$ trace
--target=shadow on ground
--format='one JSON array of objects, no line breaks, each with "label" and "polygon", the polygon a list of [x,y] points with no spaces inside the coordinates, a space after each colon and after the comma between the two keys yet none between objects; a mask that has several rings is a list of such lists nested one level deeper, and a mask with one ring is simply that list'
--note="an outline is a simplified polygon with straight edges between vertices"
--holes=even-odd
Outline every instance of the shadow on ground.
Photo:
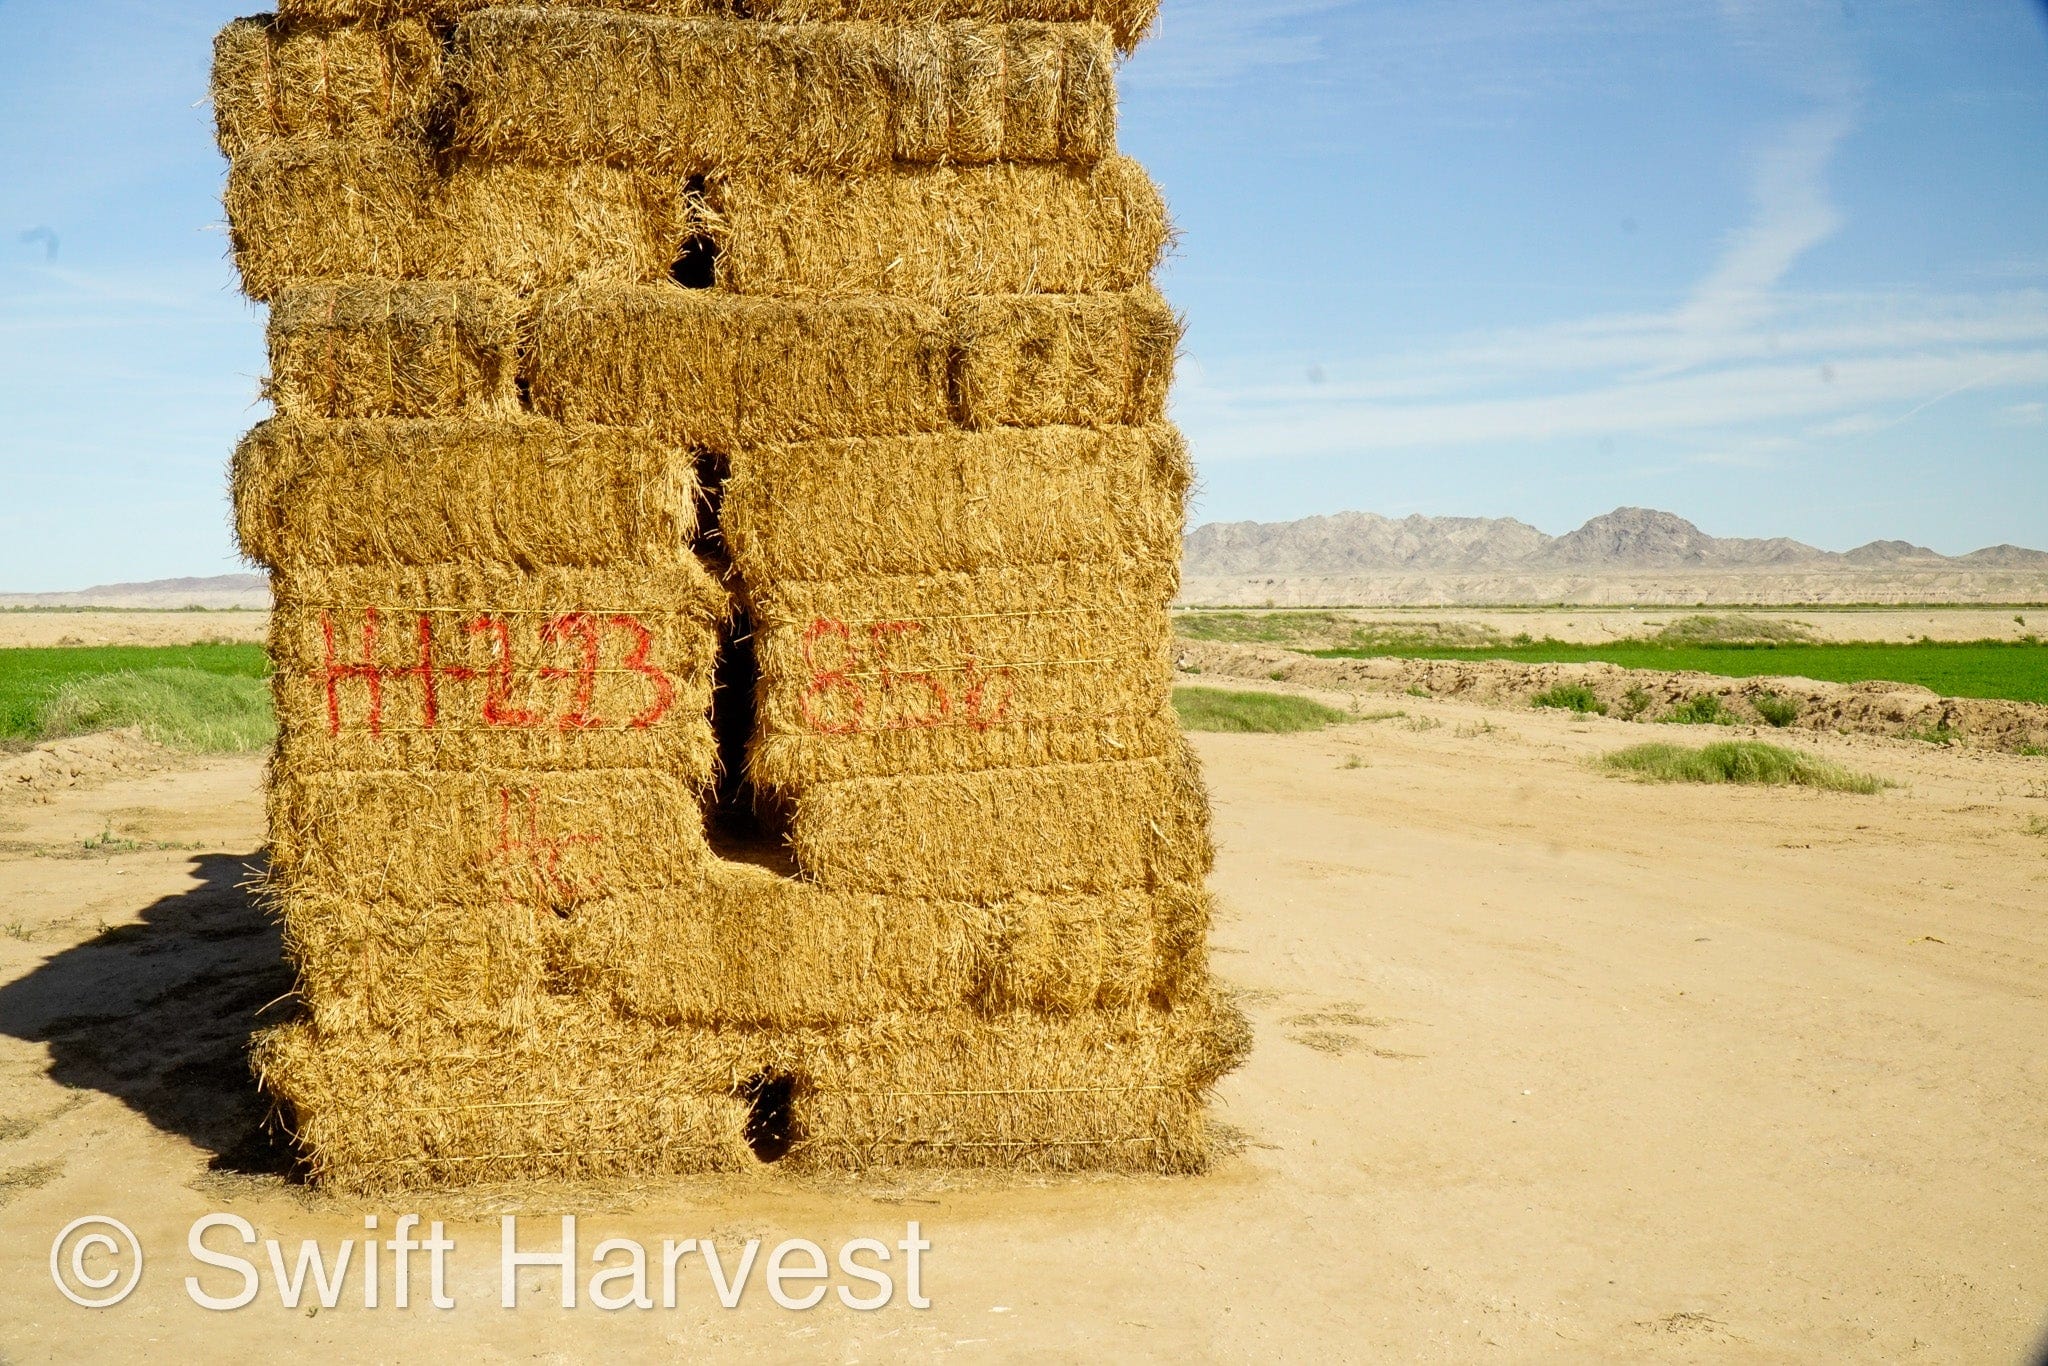
[{"label": "shadow on ground", "polygon": [[114,926],[50,959],[33,973],[0,987],[0,1032],[49,1047],[51,1078],[69,1089],[99,1091],[119,1099],[160,1129],[187,1138],[211,1155],[212,1170],[246,1174],[280,1174],[291,1169],[289,1151],[268,1115],[248,1065],[253,1030],[285,1018],[293,978],[282,957],[279,934],[244,887],[261,871],[260,855],[205,854],[191,860],[198,886],[148,905],[139,922]]}]

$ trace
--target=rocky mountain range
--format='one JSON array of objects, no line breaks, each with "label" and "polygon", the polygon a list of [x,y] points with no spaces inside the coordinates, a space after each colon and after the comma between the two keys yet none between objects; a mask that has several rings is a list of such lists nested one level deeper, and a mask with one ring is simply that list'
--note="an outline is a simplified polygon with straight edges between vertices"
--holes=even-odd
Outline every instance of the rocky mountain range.
[{"label": "rocky mountain range", "polygon": [[267,609],[270,604],[268,577],[252,572],[197,578],[190,577],[103,585],[68,592],[0,593],[0,608],[116,608],[136,610],[227,609]]},{"label": "rocky mountain range", "polygon": [[2001,544],[1953,558],[1898,539],[1876,541],[1846,552],[1832,552],[1783,537],[1764,539],[1714,537],[1676,514],[1643,508],[1620,508],[1559,537],[1515,519],[1410,516],[1396,520],[1365,512],[1346,512],[1281,523],[1236,522],[1203,524],[1186,536],[1184,571],[1187,576],[1538,573],[1628,571],[1701,571],[1869,569],[1999,569],[2048,571],[2048,552]]}]

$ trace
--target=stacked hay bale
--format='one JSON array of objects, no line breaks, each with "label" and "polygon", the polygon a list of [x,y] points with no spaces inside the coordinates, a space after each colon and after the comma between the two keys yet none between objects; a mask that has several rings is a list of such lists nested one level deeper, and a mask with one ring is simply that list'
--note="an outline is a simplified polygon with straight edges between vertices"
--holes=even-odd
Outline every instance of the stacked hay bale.
[{"label": "stacked hay bale", "polygon": [[1189,462],[1163,411],[1179,324],[1148,282],[1169,232],[1143,171],[1114,152],[1113,56],[1142,34],[1150,8],[1118,0],[686,0],[578,8],[419,0],[301,0],[221,34],[214,83],[235,255],[248,294],[270,304],[272,417],[236,453],[235,508],[244,551],[273,570],[279,744],[271,778],[272,884],[306,1011],[259,1046],[262,1080],[285,1105],[317,1179],[354,1191],[490,1179],[799,1165],[952,1164],[1188,1171],[1204,1161],[1203,1098],[1243,1050],[1243,1023],[1214,997],[1206,965],[1207,807],[1169,706],[1169,627]]}]

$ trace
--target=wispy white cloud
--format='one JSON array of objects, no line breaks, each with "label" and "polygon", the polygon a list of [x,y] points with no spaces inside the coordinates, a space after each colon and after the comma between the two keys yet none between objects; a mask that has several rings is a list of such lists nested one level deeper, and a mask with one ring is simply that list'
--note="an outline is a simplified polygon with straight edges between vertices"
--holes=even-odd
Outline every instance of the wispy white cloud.
[{"label": "wispy white cloud", "polygon": [[[1819,294],[1788,288],[1802,262],[1847,226],[1828,189],[1828,168],[1856,130],[1861,81],[1838,31],[1839,9],[1815,0],[1722,0],[1732,34],[1767,77],[1813,105],[1760,144],[1751,157],[1748,212],[1683,299],[1667,310],[1604,314],[1460,338],[1418,354],[1321,361],[1310,383],[1298,361],[1214,362],[1184,382],[1175,408],[1206,459],[1332,454],[1579,437],[1644,437],[1686,443],[1704,461],[1754,463],[1782,457],[1807,442],[1851,440],[1901,425],[1940,403],[1975,390],[2048,386],[2048,290],[2010,288],[1975,294],[1892,293]],[[1567,6],[1531,6],[1555,21]]]}]

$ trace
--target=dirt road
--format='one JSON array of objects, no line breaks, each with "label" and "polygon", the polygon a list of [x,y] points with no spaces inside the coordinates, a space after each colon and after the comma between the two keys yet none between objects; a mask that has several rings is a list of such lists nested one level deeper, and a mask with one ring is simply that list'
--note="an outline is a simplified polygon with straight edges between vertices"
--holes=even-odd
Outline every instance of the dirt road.
[{"label": "dirt road", "polygon": [[[1877,797],[1636,785],[1591,771],[1585,757],[1640,737],[1620,723],[1402,699],[1411,715],[1304,736],[1201,736],[1218,812],[1221,974],[1246,993],[1258,1046],[1222,1091],[1220,1115],[1243,1139],[1210,1176],[1187,1180],[1010,1180],[920,1175],[799,1183],[780,1178],[419,1197],[403,1207],[450,1224],[452,1311],[430,1309],[421,1275],[410,1307],[364,1309],[354,1284],[336,1310],[283,1309],[269,1281],[247,1309],[207,1313],[187,1297],[186,1230],[203,1213],[232,1211],[287,1245],[361,1237],[366,1211],[265,1176],[235,1051],[249,1021],[284,988],[275,938],[236,888],[262,837],[257,762],[212,760],[5,799],[0,825],[0,1355],[9,1361],[410,1357],[436,1351],[466,1360],[720,1359],[1555,1360],[2021,1362],[2048,1323],[2048,762],[1868,739],[1801,736],[1801,744],[1907,785]],[[599,1239],[896,1238],[920,1222],[929,1309],[785,1311],[754,1282],[738,1311],[721,1310],[699,1267],[673,1310],[564,1311],[546,1274],[516,1312],[499,1308],[499,1214],[517,1212],[529,1247],[575,1212],[584,1256]],[[151,1259],[132,1299],[95,1313],[58,1298],[47,1261],[56,1230],[86,1213],[127,1221]]]}]

